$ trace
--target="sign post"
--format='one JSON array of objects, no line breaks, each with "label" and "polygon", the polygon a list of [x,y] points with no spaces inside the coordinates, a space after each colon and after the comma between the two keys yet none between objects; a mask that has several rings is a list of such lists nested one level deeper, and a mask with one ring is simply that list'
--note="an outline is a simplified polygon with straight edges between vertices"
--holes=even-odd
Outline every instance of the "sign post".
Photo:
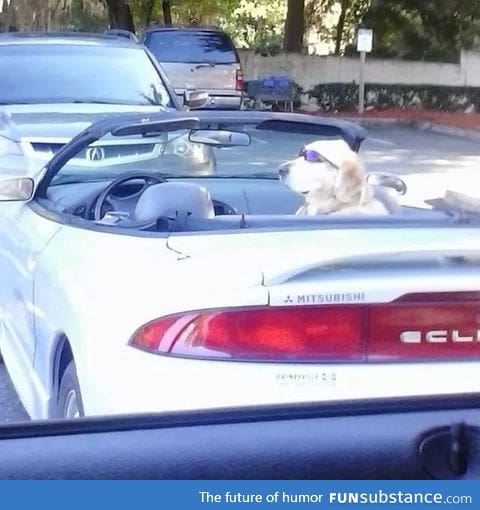
[{"label": "sign post", "polygon": [[359,99],[358,110],[360,114],[364,114],[365,90],[365,71],[366,53],[372,51],[373,43],[373,32],[371,29],[359,28],[357,35],[357,51],[360,52],[359,81]]}]

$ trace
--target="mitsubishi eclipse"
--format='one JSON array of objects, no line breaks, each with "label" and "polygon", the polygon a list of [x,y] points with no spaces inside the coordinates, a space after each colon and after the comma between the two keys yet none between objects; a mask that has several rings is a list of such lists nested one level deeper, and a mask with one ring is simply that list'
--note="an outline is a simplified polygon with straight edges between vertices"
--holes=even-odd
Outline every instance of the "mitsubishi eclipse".
[{"label": "mitsubishi eclipse", "polygon": [[[366,132],[353,124],[295,114],[202,112],[136,114],[110,117],[94,124],[63,146],[39,172],[22,166],[22,156],[2,147],[0,163],[9,160],[18,173],[0,180],[0,348],[12,381],[30,417],[39,418],[154,412],[299,402],[314,402],[479,392],[479,379],[480,219],[476,211],[448,206],[448,201],[420,208],[404,206],[394,214],[382,216],[296,215],[305,198],[278,179],[279,165],[302,154],[301,148],[314,140],[343,141],[354,151],[359,151]],[[77,155],[111,144],[146,142],[160,146],[156,159],[131,161],[127,169],[117,164],[90,167],[79,164]],[[204,176],[190,159],[166,150],[179,138],[212,150],[216,172]],[[404,193],[403,183],[392,175],[371,175],[372,186]]]}]

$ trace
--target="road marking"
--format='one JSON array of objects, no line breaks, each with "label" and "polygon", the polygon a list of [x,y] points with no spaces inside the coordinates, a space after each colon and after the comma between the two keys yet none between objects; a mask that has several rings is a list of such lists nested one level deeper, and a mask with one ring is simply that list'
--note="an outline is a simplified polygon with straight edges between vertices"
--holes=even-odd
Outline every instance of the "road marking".
[{"label": "road marking", "polygon": [[371,137],[367,137],[366,141],[369,142],[378,143],[376,144],[387,146],[394,146],[395,144],[394,142],[378,138]]}]

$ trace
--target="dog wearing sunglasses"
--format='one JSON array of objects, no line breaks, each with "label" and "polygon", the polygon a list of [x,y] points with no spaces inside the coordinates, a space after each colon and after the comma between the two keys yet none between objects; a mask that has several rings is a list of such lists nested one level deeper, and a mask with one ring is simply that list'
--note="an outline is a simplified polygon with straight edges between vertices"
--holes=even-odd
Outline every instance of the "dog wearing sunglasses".
[{"label": "dog wearing sunglasses", "polygon": [[[388,206],[384,200],[379,199],[378,194],[368,182],[361,162],[357,153],[351,150],[344,140],[321,140],[305,145],[300,152],[297,158],[283,163],[278,170],[281,182],[294,191],[304,195],[305,204],[295,213],[301,215],[337,214],[350,215],[386,215],[392,212],[392,206]],[[386,197],[388,202],[392,197]]]}]

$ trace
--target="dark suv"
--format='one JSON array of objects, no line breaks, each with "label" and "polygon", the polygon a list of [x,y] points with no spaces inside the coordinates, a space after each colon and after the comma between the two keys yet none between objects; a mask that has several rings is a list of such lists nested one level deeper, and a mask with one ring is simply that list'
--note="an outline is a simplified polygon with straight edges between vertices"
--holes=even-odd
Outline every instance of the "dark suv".
[{"label": "dark suv", "polygon": [[167,74],[178,95],[183,96],[186,89],[199,89],[208,93],[209,99],[207,108],[230,109],[239,109],[242,103],[243,93],[243,75],[238,54],[229,36],[223,31],[216,29],[178,28],[158,28],[147,30],[143,36],[144,43],[155,56]]}]

